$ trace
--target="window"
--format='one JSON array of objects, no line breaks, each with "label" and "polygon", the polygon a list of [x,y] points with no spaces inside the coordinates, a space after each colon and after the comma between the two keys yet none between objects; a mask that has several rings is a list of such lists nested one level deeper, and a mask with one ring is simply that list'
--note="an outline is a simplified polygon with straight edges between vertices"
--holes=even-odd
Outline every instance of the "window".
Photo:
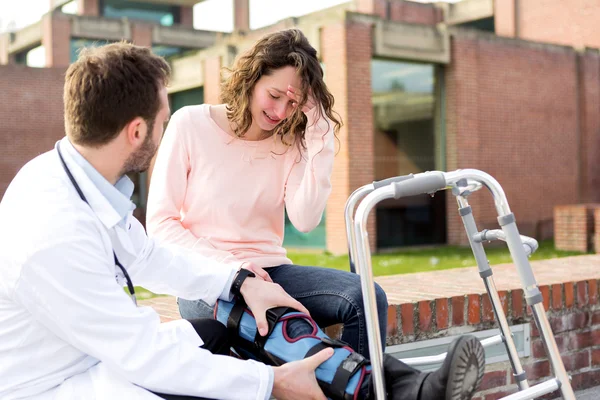
[{"label": "window", "polygon": [[[371,63],[373,115],[374,120],[375,174],[376,180],[397,176],[435,170],[435,127],[434,123],[435,105],[435,66],[430,64],[373,59]],[[377,244],[379,248],[385,248],[440,243],[445,243],[445,196],[442,192],[436,194],[434,198],[426,195],[381,202],[377,208]]]},{"label": "window", "polygon": [[204,96],[203,87],[195,88],[174,93],[170,94],[170,106],[172,114],[179,109],[185,106],[203,104],[204,102]]},{"label": "window", "polygon": [[70,58],[71,62],[75,62],[79,56],[79,52],[85,47],[97,47],[105,45],[112,42],[107,40],[98,40],[79,38],[72,38],[70,42]]},{"label": "window", "polygon": [[139,2],[131,0],[102,0],[101,11],[103,16],[109,18],[123,18],[123,17],[154,22],[166,26],[171,26],[179,22],[179,7],[161,4]]}]

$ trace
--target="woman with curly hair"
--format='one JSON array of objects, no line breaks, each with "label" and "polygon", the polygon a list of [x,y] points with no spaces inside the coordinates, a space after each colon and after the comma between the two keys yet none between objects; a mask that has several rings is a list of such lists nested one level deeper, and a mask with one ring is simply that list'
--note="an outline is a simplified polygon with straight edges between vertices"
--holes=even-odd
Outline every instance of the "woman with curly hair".
[{"label": "woman with curly hair", "polygon": [[[325,84],[317,53],[300,30],[290,29],[266,35],[237,60],[222,84],[222,104],[188,106],[177,111],[172,117],[159,150],[152,176],[148,203],[147,226],[148,234],[162,241],[180,245],[253,273],[259,278],[275,282],[306,307],[320,327],[343,322],[343,340],[365,357],[369,356],[365,316],[359,277],[349,272],[325,268],[294,265],[283,247],[285,209],[294,226],[300,231],[309,232],[319,224],[330,192],[336,134],[341,126],[339,116],[333,111],[334,99]],[[180,298],[178,302],[181,315],[185,318],[213,317],[213,308],[202,301],[192,301]],[[384,291],[377,285],[376,290],[382,340],[385,344],[387,301]],[[266,326],[260,325],[258,331],[265,332]]]}]

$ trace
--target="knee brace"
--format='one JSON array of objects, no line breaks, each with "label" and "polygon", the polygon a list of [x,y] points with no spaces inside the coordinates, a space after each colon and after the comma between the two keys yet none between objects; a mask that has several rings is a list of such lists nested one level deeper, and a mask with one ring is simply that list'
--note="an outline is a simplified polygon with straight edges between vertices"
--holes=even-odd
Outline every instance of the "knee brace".
[{"label": "knee brace", "polygon": [[365,392],[368,384],[371,367],[369,361],[349,347],[343,342],[329,338],[310,317],[305,314],[286,307],[278,307],[267,311],[268,333],[263,337],[259,335],[254,317],[243,301],[239,300],[233,303],[219,300],[215,308],[215,318],[226,326],[234,339],[234,349],[241,357],[258,360],[270,365],[276,366],[306,358],[328,347],[334,347],[334,355],[316,369],[316,378],[321,388],[327,397],[334,400],[343,400],[358,399],[361,391]]}]

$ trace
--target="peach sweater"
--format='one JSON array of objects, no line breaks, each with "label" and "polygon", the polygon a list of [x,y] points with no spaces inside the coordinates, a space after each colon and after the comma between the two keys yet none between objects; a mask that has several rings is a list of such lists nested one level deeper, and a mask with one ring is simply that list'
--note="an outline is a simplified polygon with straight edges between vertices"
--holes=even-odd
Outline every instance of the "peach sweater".
[{"label": "peach sweater", "polygon": [[334,144],[333,125],[323,118],[315,123],[316,108],[307,113],[306,150],[300,153],[296,146],[286,147],[277,136],[259,141],[246,141],[235,138],[220,128],[211,117],[209,105],[186,106],[174,113],[161,143],[151,178],[147,211],[147,230],[149,235],[162,242],[175,244],[194,249],[206,256],[240,267],[245,262],[252,262],[262,267],[267,267],[290,263],[282,246],[284,231],[284,207],[286,207],[289,219],[298,230],[307,232],[315,228],[319,223],[331,190],[330,178],[334,160]]}]

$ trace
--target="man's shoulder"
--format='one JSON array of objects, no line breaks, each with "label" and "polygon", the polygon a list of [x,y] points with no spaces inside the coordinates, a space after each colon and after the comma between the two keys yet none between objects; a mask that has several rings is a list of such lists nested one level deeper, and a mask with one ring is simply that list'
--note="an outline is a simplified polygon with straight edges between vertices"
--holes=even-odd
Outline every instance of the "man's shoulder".
[{"label": "man's shoulder", "polygon": [[[93,214],[87,205],[79,199],[60,164],[58,157],[54,150],[40,155],[25,164],[10,183],[0,204],[0,230],[13,229],[18,225],[41,229],[48,226],[54,226],[53,230],[57,231],[61,228],[65,228],[72,222],[86,220],[93,220]],[[64,221],[58,225],[57,221]]]}]

